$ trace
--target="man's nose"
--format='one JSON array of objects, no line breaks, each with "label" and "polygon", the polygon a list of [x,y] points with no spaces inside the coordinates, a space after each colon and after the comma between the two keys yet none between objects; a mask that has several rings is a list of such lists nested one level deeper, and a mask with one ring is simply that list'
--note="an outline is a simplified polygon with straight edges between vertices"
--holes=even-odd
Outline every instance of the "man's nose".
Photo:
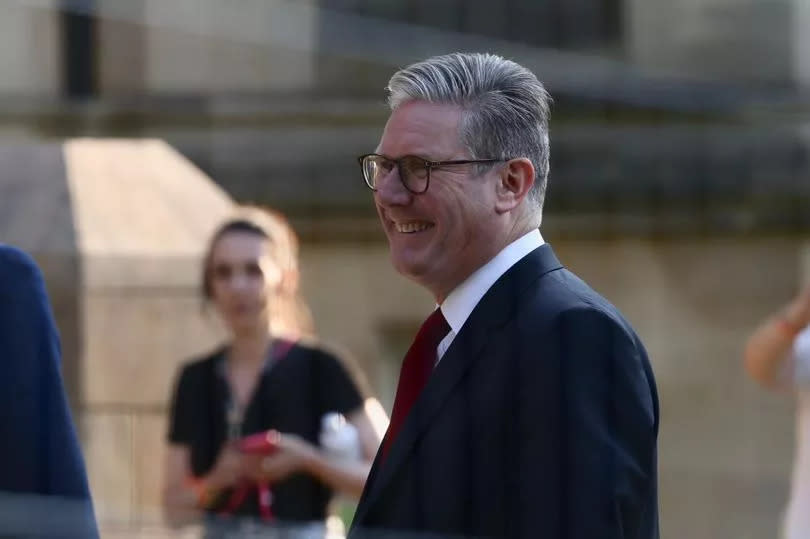
[{"label": "man's nose", "polygon": [[399,167],[394,167],[389,173],[377,181],[375,196],[378,202],[384,206],[395,206],[406,205],[410,200],[412,195],[405,187],[401,179]]}]

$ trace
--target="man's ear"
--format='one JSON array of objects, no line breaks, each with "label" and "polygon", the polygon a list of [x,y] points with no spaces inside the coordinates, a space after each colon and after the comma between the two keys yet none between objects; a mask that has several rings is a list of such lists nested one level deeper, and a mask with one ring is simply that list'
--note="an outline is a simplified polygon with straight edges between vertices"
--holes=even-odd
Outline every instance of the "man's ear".
[{"label": "man's ear", "polygon": [[526,158],[511,159],[501,170],[499,174],[499,181],[496,187],[496,211],[499,213],[506,213],[515,209],[520,204],[530,191],[535,181],[535,170],[530,160]]}]

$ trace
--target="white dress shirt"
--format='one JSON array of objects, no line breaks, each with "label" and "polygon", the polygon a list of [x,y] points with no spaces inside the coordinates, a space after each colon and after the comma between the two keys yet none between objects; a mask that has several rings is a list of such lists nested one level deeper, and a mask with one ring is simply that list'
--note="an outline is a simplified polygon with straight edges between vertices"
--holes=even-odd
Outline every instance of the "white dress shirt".
[{"label": "white dress shirt", "polygon": [[810,538],[810,326],[796,337],[793,348],[789,371],[792,375],[792,381],[797,388],[796,440],[791,492],[790,499],[784,520],[784,539],[805,539]]},{"label": "white dress shirt", "polygon": [[534,229],[507,246],[486,264],[478,269],[452,291],[441,305],[441,310],[451,329],[447,336],[441,341],[437,349],[438,363],[448,349],[470,315],[481,299],[497,280],[515,264],[532,251],[545,243],[538,229]]}]

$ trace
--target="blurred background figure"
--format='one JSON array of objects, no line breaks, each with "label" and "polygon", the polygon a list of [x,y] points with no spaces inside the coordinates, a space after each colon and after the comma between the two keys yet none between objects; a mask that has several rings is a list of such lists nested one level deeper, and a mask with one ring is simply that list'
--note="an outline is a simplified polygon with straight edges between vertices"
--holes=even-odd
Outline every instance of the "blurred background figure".
[{"label": "blurred background figure", "polygon": [[[203,358],[187,364],[181,369],[171,404],[165,479],[165,508],[167,520],[175,527],[187,523],[201,512],[207,517],[205,524],[209,537],[218,536],[216,530],[242,526],[297,527],[324,537],[328,506],[333,490],[359,497],[386,424],[385,414],[375,400],[364,397],[365,391],[345,363],[312,339],[313,322],[298,292],[297,238],[281,215],[250,206],[216,230],[205,255],[202,276],[204,298],[211,302],[230,332],[230,342]],[[320,446],[327,439],[335,441],[333,413],[342,415],[348,424],[341,426],[356,433],[354,453],[336,453]],[[237,445],[245,436],[270,432],[273,453],[247,454]]]},{"label": "blurred background figure", "polygon": [[745,350],[745,366],[751,378],[770,390],[787,390],[796,394],[797,403],[796,414],[796,443],[791,494],[784,522],[784,538],[789,539],[800,539],[810,537],[810,287],[808,287],[781,310],[763,322],[749,338]]},{"label": "blurred background figure", "polygon": [[0,534],[4,537],[96,537],[97,533],[84,464],[62,382],[59,334],[54,324],[49,301],[41,274],[35,262],[24,252],[0,243],[0,441]]}]

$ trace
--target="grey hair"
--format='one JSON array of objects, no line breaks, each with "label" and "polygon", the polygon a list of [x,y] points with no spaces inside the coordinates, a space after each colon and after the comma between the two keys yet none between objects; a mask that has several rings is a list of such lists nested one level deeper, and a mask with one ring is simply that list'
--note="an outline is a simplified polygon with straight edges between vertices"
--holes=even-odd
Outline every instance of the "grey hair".
[{"label": "grey hair", "polygon": [[400,70],[391,77],[387,88],[389,105],[392,111],[406,102],[415,100],[460,106],[464,112],[460,127],[460,141],[467,149],[473,159],[498,159],[527,158],[532,162],[536,173],[535,183],[527,198],[538,219],[542,211],[549,169],[550,148],[548,126],[551,99],[543,85],[531,71],[516,63],[497,55],[485,53],[453,53],[427,59]]}]

